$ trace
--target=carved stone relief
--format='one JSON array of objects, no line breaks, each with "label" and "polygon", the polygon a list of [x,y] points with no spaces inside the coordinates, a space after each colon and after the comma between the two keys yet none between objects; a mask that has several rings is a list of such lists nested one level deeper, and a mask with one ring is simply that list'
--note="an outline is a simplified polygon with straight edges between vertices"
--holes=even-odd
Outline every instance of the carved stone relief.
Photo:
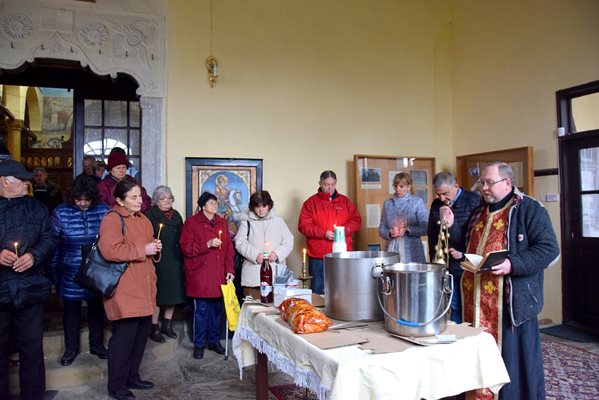
[{"label": "carved stone relief", "polygon": [[[134,78],[139,85],[137,92],[144,112],[142,130],[142,170],[144,186],[150,191],[162,182],[164,164],[161,152],[164,147],[164,104],[166,75],[165,56],[165,18],[164,0],[145,0],[141,2],[134,0],[97,0],[95,4],[61,0],[0,0],[0,71],[16,69],[27,62],[32,62],[37,58],[47,58],[77,61],[98,75],[116,77],[118,73],[125,73]],[[127,10],[139,10],[135,14]]]}]

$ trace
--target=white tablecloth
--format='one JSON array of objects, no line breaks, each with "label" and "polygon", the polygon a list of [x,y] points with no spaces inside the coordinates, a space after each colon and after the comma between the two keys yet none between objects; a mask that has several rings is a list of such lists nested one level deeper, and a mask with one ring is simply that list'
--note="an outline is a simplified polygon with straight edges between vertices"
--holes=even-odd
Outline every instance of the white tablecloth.
[{"label": "white tablecloth", "polygon": [[252,313],[250,309],[259,306],[243,304],[233,343],[233,351],[239,366],[241,379],[244,367],[256,364],[255,349],[267,355],[268,359],[279,369],[294,378],[295,385],[312,389],[321,400],[330,400],[435,399],[458,394],[478,388],[490,387],[496,393],[509,378],[496,343],[490,334],[484,333],[462,339],[452,344],[413,347],[401,352],[381,354],[373,354],[355,345],[323,350],[306,341],[301,335],[294,334],[290,328],[276,321],[277,315],[262,313]]}]

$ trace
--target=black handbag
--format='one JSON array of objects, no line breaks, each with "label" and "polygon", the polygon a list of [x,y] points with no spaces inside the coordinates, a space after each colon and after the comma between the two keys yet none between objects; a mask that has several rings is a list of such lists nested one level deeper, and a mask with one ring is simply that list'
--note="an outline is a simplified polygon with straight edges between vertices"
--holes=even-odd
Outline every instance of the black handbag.
[{"label": "black handbag", "polygon": [[[106,297],[112,297],[122,275],[128,266],[128,262],[119,263],[106,261],[100,252],[98,246],[99,234],[84,259],[74,279],[76,283],[82,287]],[[122,232],[124,236],[124,221],[121,215],[117,213],[121,220]],[[82,253],[85,253],[87,249],[83,246]]]}]

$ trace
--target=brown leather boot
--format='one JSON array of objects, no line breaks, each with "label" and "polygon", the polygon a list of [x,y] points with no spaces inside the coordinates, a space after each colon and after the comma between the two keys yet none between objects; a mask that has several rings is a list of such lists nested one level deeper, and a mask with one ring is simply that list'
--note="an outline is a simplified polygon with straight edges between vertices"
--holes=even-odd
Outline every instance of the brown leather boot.
[{"label": "brown leather boot", "polygon": [[165,335],[170,338],[174,339],[178,338],[176,333],[172,328],[172,320],[170,319],[164,319],[161,328],[161,333]]},{"label": "brown leather boot", "polygon": [[152,324],[150,333],[149,338],[154,341],[158,343],[165,343],[166,339],[164,337],[160,332],[160,329],[158,324]]}]

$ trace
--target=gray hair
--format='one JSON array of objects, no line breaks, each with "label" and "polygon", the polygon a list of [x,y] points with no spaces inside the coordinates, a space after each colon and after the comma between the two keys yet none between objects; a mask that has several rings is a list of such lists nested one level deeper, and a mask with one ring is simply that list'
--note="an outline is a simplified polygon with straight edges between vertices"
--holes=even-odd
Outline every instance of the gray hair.
[{"label": "gray hair", "polygon": [[5,179],[9,182],[13,184],[17,183],[17,178],[16,178],[13,176],[6,176]]},{"label": "gray hair", "polygon": [[438,189],[443,186],[454,186],[457,182],[455,176],[447,172],[442,171],[436,174],[433,178],[433,185],[435,189]]},{"label": "gray hair", "polygon": [[497,162],[492,162],[488,164],[487,164],[485,168],[492,167],[497,167],[499,176],[503,179],[509,179],[513,187],[514,185],[514,179],[515,181],[514,173],[512,167],[508,164],[504,162],[496,161]]},{"label": "gray hair", "polygon": [[335,172],[331,170],[326,170],[322,172],[320,176],[320,181],[327,180],[325,179],[332,178],[336,180],[337,180],[337,178]]},{"label": "gray hair", "polygon": [[170,187],[162,185],[161,185],[155,188],[152,196],[151,203],[152,205],[156,205],[159,201],[161,197],[169,196],[169,195],[173,197],[174,200],[174,196]]}]

